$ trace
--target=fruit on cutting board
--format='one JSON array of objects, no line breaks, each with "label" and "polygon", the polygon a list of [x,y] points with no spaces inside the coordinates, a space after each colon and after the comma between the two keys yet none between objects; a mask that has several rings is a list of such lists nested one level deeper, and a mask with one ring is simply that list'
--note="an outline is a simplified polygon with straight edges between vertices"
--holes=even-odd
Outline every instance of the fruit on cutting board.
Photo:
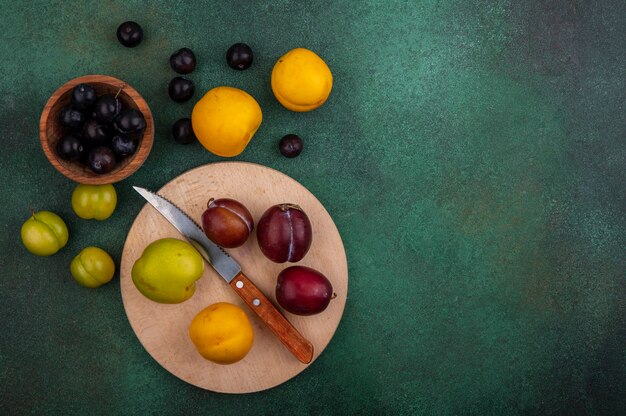
[{"label": "fruit on cutting board", "polygon": [[219,302],[211,305],[199,312],[192,321],[189,328],[189,335],[198,352],[206,359],[219,364],[231,364],[241,360],[247,355],[253,345],[254,337],[253,329],[249,319],[241,308],[233,304],[225,302]]},{"label": "fruit on cutting board", "polygon": [[280,306],[291,313],[299,315],[313,315],[321,312],[325,310],[333,297],[333,289],[329,280],[320,272],[309,267],[301,266],[292,266],[281,271],[277,279],[276,290],[276,299]]},{"label": "fruit on cutting board", "polygon": [[247,240],[254,227],[252,216],[247,208],[242,204],[235,200],[227,198],[215,199],[211,198],[207,204],[207,208],[202,215],[202,228],[209,239],[219,246],[226,248],[234,248],[243,245]]},{"label": "fruit on cutting board", "polygon": [[119,42],[123,45],[130,48],[137,46],[142,41],[143,37],[143,31],[140,25],[133,21],[126,21],[119,26],[117,30],[117,37]]},{"label": "fruit on cutting board", "polygon": [[302,208],[294,204],[285,203],[272,206],[263,214],[257,225],[257,240],[262,253],[269,259],[277,263],[292,262],[300,261],[306,254],[311,246],[312,238],[312,229],[310,221]]},{"label": "fruit on cutting board", "polygon": [[82,286],[90,288],[96,288],[107,283],[113,278],[115,271],[115,263],[109,254],[105,251],[97,247],[86,247],[73,259],[70,265],[70,271],[75,280]]},{"label": "fruit on cutting board", "polygon": [[302,152],[303,148],[303,143],[302,139],[298,136],[294,134],[288,134],[283,136],[279,142],[279,149],[282,155],[288,158],[293,158],[298,156]]},{"label": "fruit on cutting board", "polygon": [[187,48],[182,48],[174,52],[170,57],[170,65],[175,72],[182,74],[187,74],[192,72],[196,67],[196,59],[195,55],[191,49]]},{"label": "fruit on cutting board", "polygon": [[271,86],[276,99],[287,109],[298,112],[304,112],[313,110],[324,104],[331,92],[333,81],[332,73],[325,62],[316,53],[304,48],[295,48],[278,59],[272,71],[271,78]]},{"label": "fruit on cutting board", "polygon": [[262,123],[262,111],[256,100],[246,92],[236,88],[221,86],[210,90],[194,105],[191,118],[193,130],[200,143],[209,151],[219,156],[230,157],[239,155],[246,147]]},{"label": "fruit on cutting board", "polygon": [[32,216],[21,226],[21,238],[23,243],[27,250],[33,254],[40,256],[49,256],[57,252],[66,245],[69,237],[68,229],[63,219],[53,212],[47,211],[41,211],[37,212],[33,212]]},{"label": "fruit on cutting board", "polygon": [[202,257],[192,245],[184,241],[173,238],[162,238],[151,243],[144,250],[140,258],[135,261],[131,271],[133,283],[142,294],[153,301],[161,303],[180,303],[190,298],[195,293],[195,282],[204,274],[204,262]]},{"label": "fruit on cutting board", "polygon": [[253,53],[251,48],[247,45],[243,43],[236,43],[230,47],[227,51],[226,56],[227,64],[232,68],[238,70],[244,70],[248,68],[252,65],[253,61]]},{"label": "fruit on cutting board", "polygon": [[81,218],[88,219],[104,220],[109,218],[113,213],[117,204],[117,194],[113,184],[99,185],[92,185],[78,184],[73,191],[71,201],[73,211]]}]

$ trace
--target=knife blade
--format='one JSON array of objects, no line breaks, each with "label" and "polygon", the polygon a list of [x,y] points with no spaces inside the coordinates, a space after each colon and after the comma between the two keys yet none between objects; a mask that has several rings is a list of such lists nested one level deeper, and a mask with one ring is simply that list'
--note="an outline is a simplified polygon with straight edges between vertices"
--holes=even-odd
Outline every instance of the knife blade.
[{"label": "knife blade", "polygon": [[137,186],[132,187],[149,203],[195,247],[202,256],[260,318],[298,360],[306,364],[310,363],[313,357],[313,347],[310,341],[304,338],[242,271],[240,265],[227,253],[220,247],[208,239],[201,227],[186,213],[172,202],[158,194]]}]

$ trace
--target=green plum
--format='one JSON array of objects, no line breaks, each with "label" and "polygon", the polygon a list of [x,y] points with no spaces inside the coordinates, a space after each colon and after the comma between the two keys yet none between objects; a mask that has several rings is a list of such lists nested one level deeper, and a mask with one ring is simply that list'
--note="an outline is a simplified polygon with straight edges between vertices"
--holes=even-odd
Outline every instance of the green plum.
[{"label": "green plum", "polygon": [[195,292],[195,282],[204,274],[204,262],[202,257],[192,245],[184,241],[173,238],[163,238],[153,242],[146,247],[141,256],[133,265],[131,273],[133,282],[139,291],[148,298],[156,302],[170,304],[183,302],[190,298]]},{"label": "green plum", "polygon": [[70,265],[71,274],[80,285],[90,288],[96,288],[107,283],[112,279],[115,272],[115,263],[109,254],[103,250],[97,247],[87,247],[80,252],[72,261]]},{"label": "green plum", "polygon": [[117,195],[115,189],[112,184],[100,185],[92,185],[78,184],[72,194],[72,207],[74,211],[80,218],[87,219],[105,220],[113,214],[117,204]]},{"label": "green plum", "polygon": [[40,256],[49,256],[54,254],[66,245],[69,237],[68,229],[63,219],[53,212],[47,211],[41,211],[37,212],[33,212],[32,216],[22,225],[21,232],[21,238],[23,243],[27,250],[33,254]]}]

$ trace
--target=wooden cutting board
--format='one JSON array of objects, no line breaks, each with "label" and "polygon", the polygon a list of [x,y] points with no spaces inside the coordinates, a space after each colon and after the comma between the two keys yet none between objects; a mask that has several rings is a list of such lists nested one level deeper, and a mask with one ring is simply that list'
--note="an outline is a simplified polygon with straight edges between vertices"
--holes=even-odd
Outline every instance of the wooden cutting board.
[{"label": "wooden cutting board", "polygon": [[[131,268],[147,245],[158,239],[167,237],[184,238],[151,206],[146,203],[131,227],[123,250],[120,273],[121,292],[126,313],[136,335],[149,354],[164,368],[186,382],[208,390],[227,393],[250,393],[274,387],[294,377],[308,367],[296,359],[208,264],[204,276],[196,282],[196,293],[184,303],[172,305],[160,304],[143,297],[131,280]],[[188,171],[165,185],[158,192],[179,206],[198,222],[210,198],[233,198],[244,204],[250,211],[256,223],[266,209],[275,204],[288,202],[300,205],[312,222],[313,236],[311,249],[298,264],[311,267],[321,272],[331,281],[336,296],[325,311],[317,315],[305,317],[293,315],[280,309],[290,321],[314,346],[314,361],[326,347],[336,330],[344,310],[347,295],[348,275],[345,251],[337,228],[323,205],[303,186],[293,179],[275,170],[255,164],[242,162],[225,162],[210,164]],[[188,335],[189,323],[198,312],[211,304],[223,301],[234,303],[245,310],[251,321],[255,335],[253,347],[244,359],[232,365],[219,365],[206,360],[197,352]],[[251,280],[275,303],[275,286],[278,273],[293,263],[277,264],[265,258],[259,249],[255,232],[242,247],[228,250]]]}]

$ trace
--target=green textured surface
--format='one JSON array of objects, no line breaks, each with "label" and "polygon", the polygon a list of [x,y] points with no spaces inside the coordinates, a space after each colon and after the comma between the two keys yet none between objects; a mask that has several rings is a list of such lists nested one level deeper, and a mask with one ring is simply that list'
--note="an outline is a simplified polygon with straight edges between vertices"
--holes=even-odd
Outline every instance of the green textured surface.
[{"label": "green textured surface", "polygon": [[[624,414],[626,410],[626,278],[625,103],[626,9],[624,1],[511,1],[330,2],[170,2],[29,2],[28,6],[3,1],[0,7],[0,100],[0,191],[2,201],[0,383],[0,414],[189,414],[195,412],[219,415],[268,414]],[[320,358],[296,378],[270,391],[240,396],[217,394],[187,385],[160,367],[142,348],[127,321],[120,296],[119,278],[97,290],[83,289],[70,278],[69,262],[85,245],[97,245],[109,251],[118,264],[126,234],[143,201],[131,188],[134,183],[156,189],[189,168],[220,160],[197,145],[179,146],[170,139],[170,125],[190,113],[193,103],[176,104],[168,99],[169,54],[182,46],[193,48],[200,62],[192,76],[199,92],[221,84],[243,88],[257,98],[264,111],[264,123],[246,151],[238,159],[274,167],[304,184],[326,205],[343,238],[349,262],[350,286],[345,313],[335,337]],[[101,72],[128,81],[147,99],[156,119],[156,142],[147,163],[132,177],[118,184],[119,207],[107,222],[80,221],[70,209],[73,184],[51,168],[38,143],[39,115],[49,95],[69,78]],[[336,80],[329,101],[315,112],[300,114],[284,110],[272,96],[268,81],[273,62],[288,49],[301,46],[314,50],[328,62]],[[66,219],[71,233],[69,245],[50,259],[29,255],[19,242],[19,231],[31,208],[53,210]],[[256,53],[253,67],[243,73],[228,69],[223,55],[228,47],[239,40],[250,44]],[[124,20],[137,20],[145,28],[145,41],[136,49],[124,49],[115,38],[115,27]],[[276,145],[279,137],[293,131],[305,139],[305,152],[294,161],[280,157]]]}]

